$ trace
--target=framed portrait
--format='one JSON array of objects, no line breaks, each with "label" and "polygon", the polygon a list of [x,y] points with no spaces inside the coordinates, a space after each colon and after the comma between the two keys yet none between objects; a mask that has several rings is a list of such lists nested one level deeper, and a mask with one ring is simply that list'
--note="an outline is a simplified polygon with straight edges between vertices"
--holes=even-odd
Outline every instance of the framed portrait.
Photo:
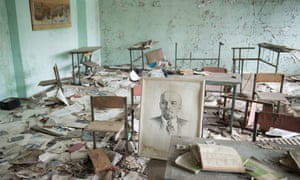
[{"label": "framed portrait", "polygon": [[30,9],[31,13],[32,29],[34,30],[38,30],[54,28],[71,27],[71,17],[70,4],[70,0],[30,0]]},{"label": "framed portrait", "polygon": [[138,154],[141,156],[157,159],[167,160],[170,141],[172,135],[196,137],[201,137],[204,101],[205,82],[206,81],[188,78],[166,78],[153,77],[149,78],[142,78],[141,110],[139,132],[139,145]]}]

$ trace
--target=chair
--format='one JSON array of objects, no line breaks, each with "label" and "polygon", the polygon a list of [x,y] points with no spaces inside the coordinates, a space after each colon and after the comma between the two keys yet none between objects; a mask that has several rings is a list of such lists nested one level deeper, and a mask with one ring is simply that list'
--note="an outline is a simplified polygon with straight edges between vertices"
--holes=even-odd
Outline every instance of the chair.
[{"label": "chair", "polygon": [[[262,104],[263,110],[263,111],[274,112],[279,112],[280,102],[282,102],[287,101],[282,93],[284,81],[284,74],[274,73],[257,73],[254,75],[253,82],[253,86],[252,90],[251,97],[237,97],[237,100],[245,101],[246,105],[245,106],[244,114],[244,118],[243,122],[245,127],[246,127],[248,123],[246,122],[253,122],[255,117],[256,105],[257,104]],[[257,87],[258,83],[269,83],[267,82],[279,83],[279,92],[264,92],[260,91]],[[249,110],[251,106],[252,108],[255,104],[255,107],[250,109],[250,116],[249,114]],[[225,96],[225,103],[227,98],[231,96]]]},{"label": "chair", "polygon": [[[273,100],[277,101],[277,112],[279,112],[280,101],[284,101],[286,100],[283,94],[282,93],[284,81],[284,74],[274,73],[258,73],[254,75],[254,79],[252,95],[252,99],[257,99],[260,101],[273,101]],[[257,83],[261,83],[260,82],[266,83],[264,82],[270,82],[279,83],[279,92],[276,93],[272,92],[260,92],[257,88]]]},{"label": "chair", "polygon": [[[200,70],[205,72],[220,73],[226,73],[228,72],[226,68],[220,67],[211,67],[207,66],[209,67],[204,67]],[[205,94],[206,96],[206,92],[223,92],[225,87],[221,85],[206,85],[205,90]]]},{"label": "chair", "polygon": [[[206,84],[205,89],[205,97],[208,98],[210,98],[207,95],[208,92],[215,92],[220,94],[220,97],[222,93],[226,92],[227,87],[222,85],[214,85]],[[215,73],[227,73],[227,69],[222,67],[213,67],[207,66],[202,68],[201,71]],[[205,107],[208,108],[217,108],[213,105],[207,105],[209,104],[209,100],[208,102],[206,98]],[[217,105],[218,111],[219,114],[220,103],[218,101]]]},{"label": "chair", "polygon": [[[90,100],[91,104],[91,114],[92,118],[87,128],[88,131],[92,131],[93,139],[93,148],[96,149],[96,141],[95,132],[111,132],[120,133],[123,128],[124,128],[125,132],[126,144],[126,150],[128,150],[128,124],[127,103],[127,99],[126,97],[116,96],[91,96]],[[124,114],[124,118],[120,118],[123,120],[109,121],[98,121],[95,119],[96,109],[123,109]]]}]

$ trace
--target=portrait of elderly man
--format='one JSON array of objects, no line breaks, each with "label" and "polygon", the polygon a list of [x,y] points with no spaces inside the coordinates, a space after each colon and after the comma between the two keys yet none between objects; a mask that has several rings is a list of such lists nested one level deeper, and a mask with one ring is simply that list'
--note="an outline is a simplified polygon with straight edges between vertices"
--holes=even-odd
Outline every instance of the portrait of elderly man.
[{"label": "portrait of elderly man", "polygon": [[180,95],[176,92],[171,90],[168,90],[163,92],[160,96],[160,100],[159,105],[161,111],[161,115],[151,118],[152,121],[156,123],[161,131],[164,131],[169,134],[180,134],[181,130],[188,122],[188,121],[179,117],[178,116],[178,112],[181,110],[182,106],[182,99]]}]

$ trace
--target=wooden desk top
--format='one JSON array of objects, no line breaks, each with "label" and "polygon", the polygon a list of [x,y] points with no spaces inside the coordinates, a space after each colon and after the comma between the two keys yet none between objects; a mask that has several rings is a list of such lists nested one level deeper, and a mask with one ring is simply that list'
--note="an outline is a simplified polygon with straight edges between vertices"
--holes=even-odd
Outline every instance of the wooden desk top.
[{"label": "wooden desk top", "polygon": [[212,73],[210,72],[206,74],[208,75],[173,75],[169,76],[172,77],[174,76],[180,78],[190,78],[194,79],[205,80],[206,82],[206,84],[217,85],[237,85],[242,83],[241,76],[240,74],[234,73]]},{"label": "wooden desk top", "polygon": [[[165,174],[165,179],[183,179],[187,180],[200,179],[226,180],[231,179],[229,180],[240,179],[249,179],[245,175],[241,174],[228,173],[214,172],[209,172],[201,171],[196,175],[177,166],[176,166],[174,162],[176,158],[179,155],[187,151],[188,150],[176,150],[175,146],[178,144],[186,145],[199,143],[214,142],[217,144],[230,146],[236,149],[242,157],[246,157],[247,158],[252,156],[261,161],[266,165],[280,173],[284,176],[288,177],[289,180],[294,179],[299,179],[299,176],[297,174],[293,174],[286,171],[281,167],[279,165],[279,160],[284,154],[288,150],[280,149],[275,150],[271,149],[263,149],[259,147],[252,142],[245,142],[235,141],[221,140],[205,139],[193,137],[172,136],[170,144],[169,152],[169,156],[167,162]],[[284,145],[285,148],[298,149],[299,151],[300,146]]]},{"label": "wooden desk top", "polygon": [[71,53],[73,54],[77,54],[84,53],[93,52],[98,50],[102,47],[99,46],[95,46],[97,47],[83,47],[76,49],[72,50]]}]

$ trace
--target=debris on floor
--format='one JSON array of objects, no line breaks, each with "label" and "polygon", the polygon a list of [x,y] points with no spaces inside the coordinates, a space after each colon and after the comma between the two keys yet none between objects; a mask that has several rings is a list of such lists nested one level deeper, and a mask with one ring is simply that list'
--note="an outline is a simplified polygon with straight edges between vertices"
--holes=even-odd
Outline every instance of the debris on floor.
[{"label": "debris on floor", "polygon": [[[92,133],[86,129],[91,120],[90,96],[105,95],[115,95],[126,96],[128,101],[128,107],[131,107],[131,89],[139,78],[136,73],[109,69],[99,68],[98,71],[81,78],[83,85],[72,85],[69,78],[63,81],[63,91],[59,90],[55,87],[50,87],[47,91],[27,99],[20,99],[20,105],[14,109],[8,110],[0,110],[0,176],[4,179],[49,179],[53,180],[74,179],[147,179],[148,175],[145,170],[150,159],[137,156],[138,144],[138,136],[139,112],[136,112],[132,125],[130,119],[130,114],[128,114],[129,127],[134,126],[133,130],[130,134],[128,148],[128,152],[124,151],[126,142],[123,138],[114,139],[114,135],[109,133],[105,133],[97,135],[97,149],[93,149],[92,137]],[[251,141],[252,132],[241,130],[239,121],[242,117],[237,115],[233,130],[231,134],[227,132],[228,122],[220,121],[221,114],[215,110],[208,110],[204,117],[203,124],[203,138],[232,140],[241,141]],[[101,115],[105,119],[111,116],[121,116],[116,112],[102,112]],[[257,142],[263,142],[260,136]],[[50,82],[43,85],[54,85]],[[135,101],[136,104],[141,101]]]}]

